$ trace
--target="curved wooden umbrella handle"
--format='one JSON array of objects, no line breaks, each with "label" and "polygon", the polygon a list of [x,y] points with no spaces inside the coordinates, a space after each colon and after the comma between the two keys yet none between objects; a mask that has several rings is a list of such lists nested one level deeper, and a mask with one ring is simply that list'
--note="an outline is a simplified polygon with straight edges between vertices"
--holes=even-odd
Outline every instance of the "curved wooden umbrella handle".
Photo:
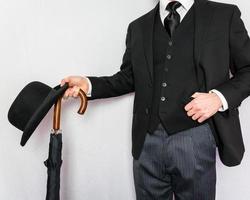
[{"label": "curved wooden umbrella handle", "polygon": [[[62,97],[60,97],[57,101],[54,106],[54,110],[53,123],[53,128],[55,132],[56,133],[60,128],[60,123],[61,109],[61,105]],[[80,103],[81,101],[80,107],[78,111],[78,115],[79,114],[83,115],[86,110],[87,106],[87,101],[88,103],[87,97],[85,93],[82,89],[80,89],[78,95],[79,98],[80,96]]]},{"label": "curved wooden umbrella handle", "polygon": [[80,98],[81,102],[79,110],[78,109],[78,114],[79,114],[83,115],[85,112],[87,107],[87,103],[88,103],[87,97],[85,93],[82,89],[80,89],[78,95]]}]

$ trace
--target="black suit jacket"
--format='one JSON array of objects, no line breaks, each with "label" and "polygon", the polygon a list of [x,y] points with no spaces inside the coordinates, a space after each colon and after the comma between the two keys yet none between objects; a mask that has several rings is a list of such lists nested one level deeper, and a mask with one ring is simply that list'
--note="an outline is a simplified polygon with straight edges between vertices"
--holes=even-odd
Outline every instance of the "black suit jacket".
[{"label": "black suit jacket", "polygon": [[[199,81],[205,80],[205,90],[199,92],[207,92],[213,88],[219,90],[225,97],[229,105],[229,109],[223,112],[218,112],[211,117],[218,137],[218,148],[221,161],[228,166],[232,166],[240,164],[245,150],[242,135],[239,117],[239,112],[238,108],[243,100],[249,96],[250,92],[250,42],[248,34],[241,17],[241,13],[239,9],[236,5],[203,0],[195,0],[195,33],[194,50],[196,69],[197,69]],[[146,130],[146,126],[149,120],[149,115],[148,111],[150,106],[153,92],[153,54],[152,49],[153,27],[154,17],[159,7],[159,3],[152,10],[129,24],[126,39],[126,50],[123,56],[123,61],[118,72],[110,76],[88,76],[92,84],[92,96],[88,100],[113,97],[133,92],[135,93],[133,109],[132,132],[132,153],[134,158],[138,159],[145,138]],[[183,97],[186,104],[190,99],[188,94]]]}]

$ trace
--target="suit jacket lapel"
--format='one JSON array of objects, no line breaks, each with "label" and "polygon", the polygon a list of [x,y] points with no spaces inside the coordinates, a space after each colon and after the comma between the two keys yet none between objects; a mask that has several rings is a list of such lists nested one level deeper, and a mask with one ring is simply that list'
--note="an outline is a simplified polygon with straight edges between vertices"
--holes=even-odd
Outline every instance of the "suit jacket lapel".
[{"label": "suit jacket lapel", "polygon": [[211,24],[212,18],[214,11],[207,0],[195,0],[194,9],[195,7],[195,13],[194,17],[195,21],[194,40],[194,59],[196,74],[197,80],[199,87],[200,91],[201,89],[203,84],[205,83],[205,88],[203,89],[207,90],[207,81],[208,81],[206,77],[204,66],[200,65],[200,58],[203,48],[203,41],[209,31],[209,28]]},{"label": "suit jacket lapel", "polygon": [[[213,9],[209,5],[207,0],[195,0],[194,4],[195,14],[195,29],[194,50],[194,58],[196,67],[197,75],[197,76],[199,83],[203,83],[200,75],[202,69],[200,69],[199,61],[202,48],[202,42],[209,27],[213,11]],[[151,82],[153,83],[153,33],[154,21],[156,13],[157,12],[159,11],[159,2],[158,2],[154,9],[151,10],[148,14],[143,22],[142,27],[142,28],[144,51],[147,63],[147,66]]]},{"label": "suit jacket lapel", "polygon": [[153,83],[153,33],[154,21],[156,13],[157,11],[158,13],[159,5],[159,1],[158,3],[154,9],[153,9],[146,15],[146,19],[143,21],[142,28],[143,39],[144,51],[147,63],[148,70],[151,82]]}]

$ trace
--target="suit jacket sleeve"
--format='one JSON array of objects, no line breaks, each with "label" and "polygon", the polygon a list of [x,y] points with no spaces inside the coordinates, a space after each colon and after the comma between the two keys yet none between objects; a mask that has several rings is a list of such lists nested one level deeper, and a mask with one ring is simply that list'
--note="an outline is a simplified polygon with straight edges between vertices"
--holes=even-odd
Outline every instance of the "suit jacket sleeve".
[{"label": "suit jacket sleeve", "polygon": [[131,60],[131,51],[130,47],[131,35],[131,25],[130,23],[127,29],[126,42],[126,48],[125,52],[123,56],[122,63],[118,72],[110,76],[86,76],[90,80],[92,87],[91,96],[87,97],[89,101],[90,100],[113,97],[122,95],[128,93],[133,92],[134,90],[134,81],[132,65]]},{"label": "suit jacket sleeve", "polygon": [[247,31],[241,18],[241,12],[235,4],[231,20],[230,31],[229,41],[230,55],[231,59],[230,60],[230,70],[233,76],[227,81],[214,88],[223,94],[226,99],[228,103],[228,109],[232,109],[240,106],[241,102],[250,95],[250,40]]}]

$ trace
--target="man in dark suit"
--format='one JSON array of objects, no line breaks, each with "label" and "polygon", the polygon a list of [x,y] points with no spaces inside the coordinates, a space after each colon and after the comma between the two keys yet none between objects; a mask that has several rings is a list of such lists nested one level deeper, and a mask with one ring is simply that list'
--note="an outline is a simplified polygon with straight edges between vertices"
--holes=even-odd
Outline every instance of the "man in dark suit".
[{"label": "man in dark suit", "polygon": [[176,200],[210,200],[215,199],[216,183],[216,172],[215,165],[216,147],[218,147],[220,159],[226,166],[234,166],[240,164],[244,153],[244,145],[241,132],[238,108],[243,100],[250,95],[250,40],[241,17],[241,12],[236,5],[203,0],[181,0],[177,1],[161,0],[154,9],[129,24],[126,39],[126,50],[123,57],[123,61],[119,71],[111,76],[70,76],[63,79],[60,84],[69,83],[70,87],[65,93],[64,97],[76,97],[80,87],[88,94],[88,100],[113,97],[135,92],[133,111],[132,136],[132,148],[134,180],[137,199],[142,200],[153,199],[162,200],[173,199],[173,194]]}]

